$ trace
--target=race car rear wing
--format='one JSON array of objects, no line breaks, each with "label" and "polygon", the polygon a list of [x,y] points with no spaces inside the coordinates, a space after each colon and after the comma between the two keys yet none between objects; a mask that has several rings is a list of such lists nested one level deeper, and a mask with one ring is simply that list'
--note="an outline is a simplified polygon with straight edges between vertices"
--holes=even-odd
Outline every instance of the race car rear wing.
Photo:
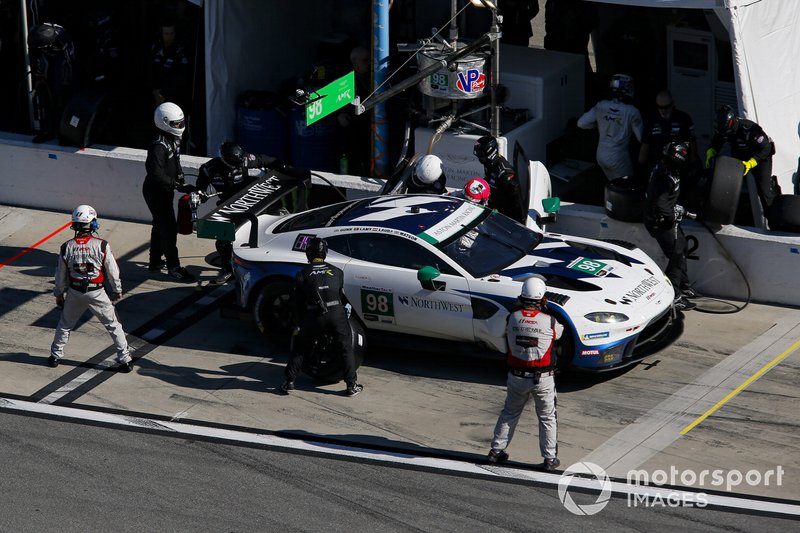
[{"label": "race car rear wing", "polygon": [[257,216],[273,210],[276,214],[282,208],[289,212],[299,212],[307,209],[307,192],[311,185],[310,175],[303,178],[291,176],[269,169],[265,175],[254,180],[249,186],[220,204],[216,209],[197,221],[197,237],[202,238],[230,241],[235,239],[236,230],[246,222],[251,220],[250,242],[255,242],[257,235]]}]

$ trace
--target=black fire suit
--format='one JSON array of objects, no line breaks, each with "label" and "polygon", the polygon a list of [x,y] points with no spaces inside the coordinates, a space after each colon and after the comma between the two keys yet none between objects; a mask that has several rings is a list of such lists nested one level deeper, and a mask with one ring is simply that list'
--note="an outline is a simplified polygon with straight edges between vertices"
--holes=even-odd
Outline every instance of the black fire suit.
[{"label": "black fire suit", "polygon": [[[265,169],[270,168],[280,169],[283,165],[276,158],[264,155],[245,154],[242,167],[232,168],[223,162],[220,157],[212,158],[200,167],[196,186],[199,191],[206,192],[211,185],[218,194],[218,205],[235,195],[256,179],[248,174],[248,169],[253,168]],[[231,272],[232,242],[217,240],[215,244],[217,251],[220,255],[222,271]]]},{"label": "black fire suit", "polygon": [[678,171],[660,162],[655,168],[652,173],[646,189],[644,212],[644,224],[649,233],[655,238],[668,261],[665,273],[672,283],[677,298],[683,289],[690,288],[687,271],[687,242],[683,231],[677,218],[675,209],[680,193],[680,185],[681,177]]},{"label": "black fire suit", "polygon": [[334,343],[340,344],[344,361],[345,381],[348,387],[356,383],[357,377],[354,352],[352,346],[351,333],[344,305],[343,285],[344,281],[342,270],[319,259],[307,265],[297,274],[293,297],[295,308],[295,316],[300,329],[296,334],[290,359],[285,370],[286,381],[293,382],[302,368],[304,356],[309,354],[316,340],[324,333],[332,334]]},{"label": "black fire suit", "polygon": [[177,245],[178,230],[174,206],[174,191],[185,188],[184,177],[179,158],[180,143],[172,135],[160,134],[149,146],[145,165],[147,173],[143,185],[143,196],[153,217],[149,255],[150,266],[155,267],[162,261],[162,255],[166,257],[167,269],[172,269],[180,266]]},{"label": "black fire suit", "polygon": [[527,205],[523,209],[519,180],[510,162],[502,156],[498,155],[484,164],[485,180],[490,184],[490,194],[488,206],[513,219],[524,224],[527,218]]},{"label": "black fire suit", "polygon": [[774,200],[781,192],[776,180],[772,173],[772,157],[775,153],[774,143],[758,124],[746,119],[741,119],[738,127],[733,131],[727,134],[714,133],[710,146],[715,152],[719,151],[726,142],[731,144],[731,156],[744,162],[754,158],[757,164],[750,170],[755,180],[764,212],[768,214]]}]

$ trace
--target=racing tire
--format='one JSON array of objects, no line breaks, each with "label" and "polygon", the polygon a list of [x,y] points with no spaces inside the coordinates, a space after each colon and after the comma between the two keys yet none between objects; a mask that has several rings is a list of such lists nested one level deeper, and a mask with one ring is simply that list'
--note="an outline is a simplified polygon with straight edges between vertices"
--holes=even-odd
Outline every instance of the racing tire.
[{"label": "racing tire", "polygon": [[292,292],[293,284],[285,280],[275,280],[261,287],[254,303],[253,316],[261,333],[271,341],[284,345],[288,345],[293,326],[292,309]]},{"label": "racing tire", "polygon": [[707,222],[723,225],[733,224],[739,202],[744,174],[744,168],[740,160],[726,156],[719,156],[715,159],[713,175],[708,195],[702,213],[702,219]]},{"label": "racing tire", "polygon": [[781,195],[776,197],[771,206],[769,212],[769,218],[770,230],[800,233],[800,196],[796,195]]},{"label": "racing tire", "polygon": [[612,181],[606,185],[604,195],[604,203],[606,214],[613,219],[628,222],[643,222],[644,197],[644,191],[640,189],[632,188],[622,185]]},{"label": "racing tire", "polygon": [[[316,344],[314,351],[310,354],[304,357],[303,366],[303,371],[318,382],[327,384],[336,383],[344,379],[344,368],[343,359],[337,347],[331,345],[330,336],[324,335]],[[356,370],[360,367],[363,362],[366,352],[366,338],[363,326],[358,319],[351,315],[348,321],[351,333],[351,345],[354,355]]]}]

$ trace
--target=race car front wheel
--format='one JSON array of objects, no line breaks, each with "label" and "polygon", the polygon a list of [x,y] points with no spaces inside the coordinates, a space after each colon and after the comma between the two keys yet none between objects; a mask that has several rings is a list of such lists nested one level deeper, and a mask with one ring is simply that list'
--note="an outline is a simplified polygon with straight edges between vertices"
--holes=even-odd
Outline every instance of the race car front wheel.
[{"label": "race car front wheel", "polygon": [[254,304],[253,314],[258,328],[269,340],[283,344],[288,344],[293,324],[292,319],[292,304],[291,297],[292,285],[289,281],[277,280],[264,285],[259,291]]}]

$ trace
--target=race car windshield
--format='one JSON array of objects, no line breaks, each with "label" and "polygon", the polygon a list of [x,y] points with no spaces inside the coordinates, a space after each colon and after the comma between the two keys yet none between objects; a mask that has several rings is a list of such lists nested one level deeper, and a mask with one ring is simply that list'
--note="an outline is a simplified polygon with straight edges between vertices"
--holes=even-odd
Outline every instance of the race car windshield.
[{"label": "race car windshield", "polygon": [[541,242],[543,235],[528,228],[500,214],[494,212],[474,226],[468,226],[451,238],[436,246],[476,278],[484,277],[500,271],[524,257]]}]

